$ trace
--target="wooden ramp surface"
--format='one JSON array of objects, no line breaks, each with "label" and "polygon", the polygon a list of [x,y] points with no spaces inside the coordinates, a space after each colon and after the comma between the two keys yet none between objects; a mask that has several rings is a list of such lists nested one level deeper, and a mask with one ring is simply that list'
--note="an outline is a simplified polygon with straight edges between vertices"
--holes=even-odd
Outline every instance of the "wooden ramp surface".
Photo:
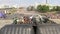
[{"label": "wooden ramp surface", "polygon": [[24,25],[8,25],[4,27],[1,29],[1,30],[0,34],[34,34],[32,26]]},{"label": "wooden ramp surface", "polygon": [[54,25],[39,25],[37,28],[37,34],[60,34],[60,25],[56,24],[52,24]]}]

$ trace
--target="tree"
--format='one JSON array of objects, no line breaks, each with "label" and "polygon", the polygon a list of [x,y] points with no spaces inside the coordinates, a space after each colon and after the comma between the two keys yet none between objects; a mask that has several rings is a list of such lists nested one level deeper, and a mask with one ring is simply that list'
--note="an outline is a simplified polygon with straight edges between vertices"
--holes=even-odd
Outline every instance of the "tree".
[{"label": "tree", "polygon": [[41,12],[45,12],[49,11],[49,6],[44,5],[42,6],[43,5],[38,5],[37,7],[37,11]]},{"label": "tree", "polygon": [[56,6],[56,11],[60,11],[60,7],[58,6]]},{"label": "tree", "polygon": [[28,11],[33,11],[35,9],[34,6],[30,6],[28,7],[27,8]]},{"label": "tree", "polygon": [[42,6],[40,5],[37,6],[37,11],[41,11],[42,9],[41,10]]},{"label": "tree", "polygon": [[10,7],[12,8],[9,10],[8,9],[9,14],[13,14],[18,10],[14,7]]},{"label": "tree", "polygon": [[56,6],[56,11],[58,12],[55,12],[60,14],[60,6]]},{"label": "tree", "polygon": [[56,11],[56,7],[55,6],[49,11]]},{"label": "tree", "polygon": [[60,11],[60,6],[54,6],[52,10],[53,11]]}]

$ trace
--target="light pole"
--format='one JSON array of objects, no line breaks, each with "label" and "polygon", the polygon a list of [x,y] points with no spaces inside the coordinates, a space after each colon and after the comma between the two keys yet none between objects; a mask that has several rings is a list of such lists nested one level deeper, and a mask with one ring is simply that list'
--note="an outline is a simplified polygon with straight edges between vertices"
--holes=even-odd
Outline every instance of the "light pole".
[{"label": "light pole", "polygon": [[46,0],[46,4],[49,2]]}]

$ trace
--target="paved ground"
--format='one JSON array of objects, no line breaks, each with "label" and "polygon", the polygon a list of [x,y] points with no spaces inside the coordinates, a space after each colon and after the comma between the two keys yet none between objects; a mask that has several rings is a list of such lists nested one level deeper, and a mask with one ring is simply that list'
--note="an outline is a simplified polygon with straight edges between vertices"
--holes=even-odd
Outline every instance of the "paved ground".
[{"label": "paved ground", "polygon": [[13,20],[0,20],[0,28],[1,28],[6,25],[14,23],[13,22]]},{"label": "paved ground", "polygon": [[60,24],[60,19],[49,19],[52,21],[57,22],[55,23]]}]

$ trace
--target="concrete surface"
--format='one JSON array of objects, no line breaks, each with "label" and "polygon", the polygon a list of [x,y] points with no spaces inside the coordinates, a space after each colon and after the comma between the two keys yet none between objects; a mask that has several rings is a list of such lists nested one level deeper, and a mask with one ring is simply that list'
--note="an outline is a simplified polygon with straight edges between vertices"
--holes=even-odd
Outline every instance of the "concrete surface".
[{"label": "concrete surface", "polygon": [[13,22],[13,20],[0,20],[0,29],[4,26],[10,24],[14,23]]},{"label": "concrete surface", "polygon": [[55,23],[60,24],[60,19],[49,19],[52,21],[57,22]]}]

